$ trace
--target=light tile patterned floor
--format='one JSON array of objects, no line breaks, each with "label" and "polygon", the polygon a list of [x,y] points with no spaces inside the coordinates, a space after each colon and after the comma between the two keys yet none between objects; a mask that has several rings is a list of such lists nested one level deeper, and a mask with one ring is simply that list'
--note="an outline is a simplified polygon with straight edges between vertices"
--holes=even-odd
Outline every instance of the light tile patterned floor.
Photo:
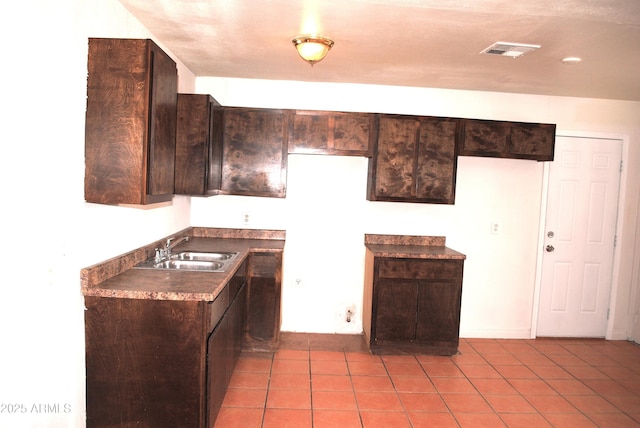
[{"label": "light tile patterned floor", "polygon": [[508,340],[478,339],[462,339],[458,355],[450,357],[415,355],[375,356],[368,353],[360,336],[300,334],[283,333],[280,350],[273,353],[243,353],[234,373],[215,428],[239,427],[244,428],[313,428],[495,427],[640,427],[640,346],[624,341],[564,339]]}]

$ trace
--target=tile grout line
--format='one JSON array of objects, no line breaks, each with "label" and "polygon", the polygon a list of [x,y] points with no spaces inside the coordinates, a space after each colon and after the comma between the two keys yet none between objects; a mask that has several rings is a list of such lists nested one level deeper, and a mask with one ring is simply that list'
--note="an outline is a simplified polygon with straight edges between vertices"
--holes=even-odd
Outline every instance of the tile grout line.
[{"label": "tile grout line", "polygon": [[357,397],[354,384],[350,366],[347,357],[346,352],[344,352],[345,363],[347,367],[347,373],[351,387],[351,391],[353,394],[354,399],[356,407],[356,411],[358,415],[358,419],[361,427],[364,427],[364,421],[363,421],[359,403]]},{"label": "tile grout line", "polygon": [[271,362],[269,366],[269,373],[266,392],[262,412],[261,427],[264,427],[265,420],[267,408],[267,404],[271,387],[271,382],[273,374],[273,366],[275,359],[275,357],[276,353],[274,352],[271,356]]},{"label": "tile grout line", "polygon": [[312,368],[311,351],[310,349],[306,352],[308,352],[308,373],[310,401],[310,407],[311,427],[315,426],[314,425],[314,418],[313,395],[313,383]]}]

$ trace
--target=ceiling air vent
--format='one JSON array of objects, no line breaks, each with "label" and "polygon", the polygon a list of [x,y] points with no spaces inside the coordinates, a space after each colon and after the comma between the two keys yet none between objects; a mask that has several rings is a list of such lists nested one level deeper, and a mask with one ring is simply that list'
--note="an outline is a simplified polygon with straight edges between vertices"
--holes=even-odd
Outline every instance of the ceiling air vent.
[{"label": "ceiling air vent", "polygon": [[535,50],[541,47],[540,45],[503,42],[496,42],[479,53],[482,54],[504,56],[515,58],[524,55],[524,54]]}]

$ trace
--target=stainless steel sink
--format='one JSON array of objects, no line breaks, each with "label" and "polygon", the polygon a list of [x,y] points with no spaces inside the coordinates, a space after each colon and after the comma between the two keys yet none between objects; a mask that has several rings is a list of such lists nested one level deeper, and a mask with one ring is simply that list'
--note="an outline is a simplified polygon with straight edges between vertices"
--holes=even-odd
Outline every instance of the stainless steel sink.
[{"label": "stainless steel sink", "polygon": [[201,252],[185,251],[179,253],[173,254],[171,257],[172,260],[182,260],[205,261],[223,261],[232,259],[238,253],[226,252]]},{"label": "stainless steel sink", "polygon": [[157,263],[153,263],[151,267],[155,269],[163,269],[186,270],[209,271],[217,271],[221,270],[224,265],[224,263],[213,261],[206,261],[184,260],[165,260]]},{"label": "stainless steel sink", "polygon": [[224,272],[238,254],[237,252],[211,252],[189,251],[184,251],[168,255],[168,257],[158,258],[154,257],[136,265],[134,268],[141,269],[172,270],[199,271],[220,272]]}]

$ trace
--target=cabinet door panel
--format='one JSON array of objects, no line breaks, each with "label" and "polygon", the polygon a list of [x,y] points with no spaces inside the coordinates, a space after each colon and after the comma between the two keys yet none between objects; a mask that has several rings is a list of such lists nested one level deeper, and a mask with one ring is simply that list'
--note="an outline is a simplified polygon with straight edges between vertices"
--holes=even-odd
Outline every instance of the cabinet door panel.
[{"label": "cabinet door panel", "polygon": [[452,204],[454,200],[457,158],[456,153],[456,140],[458,124],[458,120],[432,119],[422,119],[420,123],[417,162],[417,175],[416,198]]},{"label": "cabinet door panel", "polygon": [[87,426],[94,427],[133,426],[164,427],[186,426],[199,427],[204,419],[204,414],[201,404],[201,394],[204,389],[204,358],[206,334],[204,330],[205,302],[170,301],[92,297],[85,297],[86,371],[87,399]]},{"label": "cabinet door panel", "polygon": [[505,158],[526,159],[542,161],[553,161],[555,137],[555,124],[528,123],[465,119],[463,136],[459,149],[459,155],[466,156],[500,157]]},{"label": "cabinet door panel", "polygon": [[328,117],[325,115],[321,115],[302,112],[294,112],[291,119],[289,141],[289,153],[321,153],[327,150],[328,146],[327,142],[330,131]]},{"label": "cabinet door panel", "polygon": [[510,154],[514,157],[539,160],[544,161],[553,161],[554,155],[555,131],[555,125],[551,124],[533,124],[520,123],[512,125],[510,139],[511,145],[510,150]]},{"label": "cabinet door panel", "polygon": [[371,120],[370,115],[362,113],[347,113],[335,116],[334,123],[333,139],[334,143],[334,149],[338,152],[352,152],[355,154],[368,155],[370,151],[369,148],[369,138],[371,130]]},{"label": "cabinet door panel", "polygon": [[152,79],[150,110],[150,124],[149,169],[148,194],[153,196],[172,194],[174,190],[174,173],[175,151],[177,88],[176,64],[165,53],[153,45],[151,49],[151,69],[153,74]]},{"label": "cabinet door panel", "polygon": [[416,340],[426,342],[439,342],[457,340],[459,332],[460,306],[461,288],[459,284],[448,282],[430,282],[418,284],[418,291],[417,306],[418,315],[416,327]]},{"label": "cabinet door panel", "polygon": [[286,192],[287,131],[285,127],[285,119],[284,112],[280,110],[232,108],[224,110],[223,159],[222,190],[229,194],[276,197],[284,197]]},{"label": "cabinet door panel", "polygon": [[334,116],[333,133],[333,148],[337,154],[351,154],[365,156],[370,156],[371,151],[369,142],[372,125],[371,115],[363,113],[345,113]]},{"label": "cabinet door panel", "polygon": [[459,155],[498,157],[508,152],[510,131],[508,126],[505,122],[474,120],[464,120],[464,136],[462,140],[462,145]]},{"label": "cabinet door panel", "polygon": [[[141,203],[140,179],[145,178],[146,144],[143,133],[147,127],[146,111],[148,107],[146,70],[147,65],[146,43],[138,41],[90,39],[89,46],[85,140],[85,198],[87,202],[106,203]],[[111,73],[105,72],[110,65],[115,71]],[[116,64],[122,64],[121,70],[117,70]]]},{"label": "cabinet door panel", "polygon": [[219,193],[221,177],[222,147],[222,108],[216,100],[209,95],[199,94],[178,94],[177,116],[175,180],[175,193],[189,195],[213,195]]},{"label": "cabinet door panel", "polygon": [[416,137],[418,122],[404,118],[395,118],[382,116],[379,123],[377,153],[375,160],[376,164],[376,178],[375,193],[378,197],[411,198],[415,196],[415,178],[414,174],[415,166],[416,146],[417,142]]},{"label": "cabinet door panel", "polygon": [[458,261],[430,259],[389,259],[380,259],[378,274],[380,278],[415,279],[440,280],[457,280],[462,278],[462,263]]},{"label": "cabinet door panel", "polygon": [[229,322],[228,317],[225,316],[218,325],[209,338],[207,350],[207,426],[213,427],[226,393],[227,385],[227,368],[230,343],[229,330],[228,326]]},{"label": "cabinet door panel", "polygon": [[417,284],[413,282],[381,280],[376,285],[375,293],[377,296],[374,300],[377,306],[374,310],[376,314],[375,321],[375,340],[406,341],[414,340],[415,336],[417,289]]},{"label": "cabinet door panel", "polygon": [[296,110],[291,113],[289,128],[289,153],[328,154],[339,155],[370,156],[370,133],[372,129],[372,119],[370,114],[362,113],[333,112],[329,111],[308,111]]},{"label": "cabinet door panel", "polygon": [[207,95],[191,94],[179,94],[177,106],[176,156],[175,173],[175,194],[184,194],[201,195],[205,193],[206,160],[208,156],[207,149],[209,139],[208,130],[209,103]]}]

